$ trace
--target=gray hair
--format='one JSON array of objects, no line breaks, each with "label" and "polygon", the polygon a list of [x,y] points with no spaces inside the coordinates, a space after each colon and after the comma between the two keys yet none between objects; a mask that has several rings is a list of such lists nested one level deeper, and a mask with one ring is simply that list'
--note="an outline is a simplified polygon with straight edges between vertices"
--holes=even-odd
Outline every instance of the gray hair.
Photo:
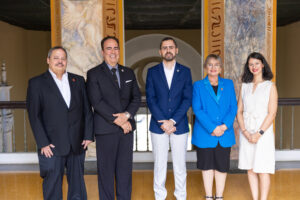
[{"label": "gray hair", "polygon": [[60,46],[55,46],[49,49],[47,58],[50,58],[52,54],[53,51],[59,49],[63,50],[65,53],[66,57],[66,59],[68,55],[66,49],[64,47]]},{"label": "gray hair", "polygon": [[204,69],[207,65],[209,60],[212,58],[219,61],[219,62],[222,68],[222,60],[220,56],[215,54],[209,54],[206,58],[204,64]]}]

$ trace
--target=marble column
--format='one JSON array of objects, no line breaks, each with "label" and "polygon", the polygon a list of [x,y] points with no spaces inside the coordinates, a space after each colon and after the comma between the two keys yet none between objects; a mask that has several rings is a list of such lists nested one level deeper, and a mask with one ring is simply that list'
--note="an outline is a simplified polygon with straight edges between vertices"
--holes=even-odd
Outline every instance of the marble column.
[{"label": "marble column", "polygon": [[[276,69],[276,6],[277,0],[202,0],[203,14],[202,39],[204,60],[207,55],[213,53],[221,56],[224,66],[223,72],[222,76],[233,80],[235,85],[236,94],[238,96],[241,84],[241,75],[248,55],[254,51],[262,53],[266,58],[274,73]],[[238,159],[238,145],[235,145],[232,150],[232,159]],[[237,123],[234,124],[237,144],[239,140],[239,128]]]},{"label": "marble column", "polygon": [[[68,62],[67,71],[84,76],[85,77],[88,70],[100,64],[103,60],[101,53],[101,42],[102,38],[108,35],[118,37],[120,44],[120,64],[124,64],[124,49],[123,51],[124,43],[123,9],[123,0],[91,0],[87,1],[79,0],[81,1],[61,0],[51,0],[51,30],[52,46],[61,45],[66,48],[68,55]],[[92,143],[89,148],[87,156],[95,156],[95,143]]]},{"label": "marble column", "polygon": [[[0,112],[0,152],[12,152],[13,150],[13,137],[12,139],[13,133],[14,117],[11,109],[1,109]],[[6,69],[5,62],[3,62],[2,67],[1,73],[0,94],[0,101],[10,101],[10,91],[12,87],[12,86],[7,85],[6,76]]]}]

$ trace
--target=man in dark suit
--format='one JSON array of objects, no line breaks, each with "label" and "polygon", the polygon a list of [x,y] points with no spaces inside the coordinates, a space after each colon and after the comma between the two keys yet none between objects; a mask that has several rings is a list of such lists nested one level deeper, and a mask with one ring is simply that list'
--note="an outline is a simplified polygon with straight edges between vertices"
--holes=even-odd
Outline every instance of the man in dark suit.
[{"label": "man in dark suit", "polygon": [[150,127],[153,151],[154,159],[154,184],[155,200],[164,200],[167,196],[167,191],[165,187],[166,176],[168,155],[169,146],[171,146],[175,184],[175,190],[174,195],[177,200],[186,200],[186,159],[187,141],[189,129],[187,116],[187,112],[192,102],[192,81],[190,69],[176,62],[176,56],[178,52],[176,41],[172,37],[167,37],[161,40],[159,52],[162,58],[162,62],[148,70],[146,84],[146,88],[147,104],[152,115],[151,118]]},{"label": "man in dark suit", "polygon": [[45,200],[53,200],[62,199],[62,183],[65,166],[67,170],[68,190],[68,199],[74,199],[87,200],[87,195],[84,180],[84,169],[85,151],[89,143],[93,141],[94,137],[93,132],[92,111],[88,100],[83,77],[70,73],[66,72],[67,62],[67,51],[62,47],[59,46],[49,49],[47,61],[49,68],[46,72],[29,80],[29,84],[27,94],[27,106],[30,124],[37,144],[40,170],[40,174],[43,179],[43,195]]},{"label": "man in dark suit", "polygon": [[135,127],[134,117],[140,105],[140,93],[133,70],[118,64],[119,58],[119,42],[117,38],[108,36],[101,41],[102,54],[104,59],[103,63],[88,71],[87,76],[87,87],[88,95],[94,111],[94,130],[96,137],[97,167],[98,167],[98,180],[99,196],[101,200],[112,200],[115,198],[114,191],[114,180],[116,180],[116,195],[118,200],[131,200],[132,180],[133,139],[133,131]]}]

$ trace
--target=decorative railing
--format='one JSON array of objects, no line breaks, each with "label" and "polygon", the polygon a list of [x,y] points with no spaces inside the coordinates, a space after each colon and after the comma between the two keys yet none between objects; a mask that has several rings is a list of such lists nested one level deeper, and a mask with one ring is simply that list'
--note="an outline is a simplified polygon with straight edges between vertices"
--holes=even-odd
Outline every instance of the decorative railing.
[{"label": "decorative railing", "polygon": [[[3,102],[3,100],[0,104],[1,113],[0,114],[0,152],[36,152],[36,147],[33,135],[29,124],[25,101],[15,101]],[[300,122],[300,110],[300,98],[280,98],[278,102],[278,110],[275,122],[276,144],[276,148],[282,150],[287,150],[300,149]],[[140,109],[139,109],[135,118],[137,122],[137,128],[134,134],[134,151],[139,152],[143,152],[152,151],[151,136],[149,129],[151,114],[147,106],[145,99],[143,97]],[[188,117],[190,128],[188,143],[188,150],[192,150],[191,139],[191,132],[192,132],[194,116],[191,108],[188,112]]]},{"label": "decorative railing", "polygon": [[[137,113],[135,117],[137,123],[137,128],[135,132],[134,133],[134,151],[139,151],[137,152],[144,151],[152,151],[151,136],[149,129],[151,114],[147,106],[145,98],[143,98],[142,101],[141,106]],[[190,108],[187,114],[190,127],[190,131],[188,137],[188,145],[187,149],[192,151],[191,139],[191,135],[193,126],[193,121],[194,117],[191,109]]]},{"label": "decorative railing", "polygon": [[289,149],[291,150],[296,149],[300,149],[300,98],[279,98],[278,103],[278,109],[275,123],[276,143],[276,148],[281,150],[285,149]]}]

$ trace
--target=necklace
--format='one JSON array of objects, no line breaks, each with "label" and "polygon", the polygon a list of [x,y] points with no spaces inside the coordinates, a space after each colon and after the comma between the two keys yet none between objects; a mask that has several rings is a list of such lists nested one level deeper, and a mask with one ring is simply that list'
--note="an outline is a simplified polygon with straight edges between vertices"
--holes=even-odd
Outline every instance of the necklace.
[{"label": "necklace", "polygon": [[210,81],[210,84],[213,86],[217,86],[218,85],[218,81]]},{"label": "necklace", "polygon": [[217,86],[218,84],[218,78],[214,79],[209,79],[210,84],[213,86]]}]

